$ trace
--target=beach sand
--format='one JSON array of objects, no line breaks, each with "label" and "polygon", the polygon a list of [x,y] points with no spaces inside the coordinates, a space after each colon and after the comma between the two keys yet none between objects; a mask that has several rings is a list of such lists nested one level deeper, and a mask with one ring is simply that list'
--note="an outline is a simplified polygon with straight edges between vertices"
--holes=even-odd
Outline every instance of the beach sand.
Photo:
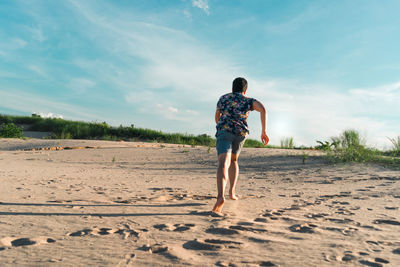
[{"label": "beach sand", "polygon": [[[357,164],[329,164],[314,151],[244,148],[239,159],[240,171],[237,192],[240,197],[238,201],[227,200],[223,210],[224,216],[211,215],[210,211],[215,203],[217,158],[215,148],[147,143],[65,140],[34,140],[0,139],[0,266],[236,266],[400,266],[400,171],[381,166]],[[303,152],[309,155],[303,164]],[[53,150],[42,150],[45,146]]]}]

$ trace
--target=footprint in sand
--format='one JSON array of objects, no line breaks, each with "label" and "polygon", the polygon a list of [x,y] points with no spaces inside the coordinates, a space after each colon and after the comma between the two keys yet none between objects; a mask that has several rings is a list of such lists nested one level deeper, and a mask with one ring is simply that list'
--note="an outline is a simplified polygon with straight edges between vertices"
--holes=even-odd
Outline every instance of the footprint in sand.
[{"label": "footprint in sand", "polygon": [[381,258],[378,257],[374,259],[376,263],[377,262],[386,264],[390,263],[388,260]]},{"label": "footprint in sand", "polygon": [[266,223],[269,221],[265,218],[257,218],[253,220],[256,222]]},{"label": "footprint in sand", "polygon": [[378,220],[374,220],[373,223],[376,224],[386,224],[399,226],[400,224],[400,222],[398,221],[392,220],[376,219]]},{"label": "footprint in sand", "polygon": [[211,227],[205,230],[206,233],[222,235],[232,235],[239,234],[239,231],[238,231],[234,229],[225,228],[217,227]]},{"label": "footprint in sand", "polygon": [[266,217],[267,217],[271,220],[276,220],[280,219],[277,217],[280,216],[286,211],[284,210],[266,210],[266,213],[261,216]]},{"label": "footprint in sand", "polygon": [[113,234],[117,234],[121,235],[125,239],[132,237],[134,237],[138,238],[141,233],[138,231],[132,229],[127,225],[126,224],[125,228],[104,228],[106,227],[101,228],[97,228],[97,227],[90,229],[88,228],[67,234],[67,236],[77,237],[88,236],[86,235],[103,236]]},{"label": "footprint in sand", "polygon": [[253,237],[249,237],[248,239],[253,242],[263,244],[268,244],[272,242],[271,240],[258,238]]},{"label": "footprint in sand", "polygon": [[360,188],[362,189],[356,189],[355,191],[363,192],[372,191],[370,189],[366,189]]},{"label": "footprint in sand", "polygon": [[[375,261],[369,260],[359,260],[359,263],[366,266],[375,267],[380,267],[384,266],[380,263],[388,263],[390,262],[383,259],[382,260],[386,261],[384,262],[380,262],[379,260],[380,258],[376,258]],[[376,260],[378,259],[378,261]]]},{"label": "footprint in sand", "polygon": [[346,205],[350,205],[350,203],[346,201],[332,201],[332,204]]},{"label": "footprint in sand", "polygon": [[255,224],[250,222],[238,222],[237,225],[232,225],[227,228],[217,227],[213,227],[213,226],[205,230],[206,233],[221,235],[231,235],[240,234],[241,231],[256,233],[263,233],[268,232],[266,229],[258,227],[252,227],[257,224]]},{"label": "footprint in sand", "polygon": [[326,227],[322,229],[330,231],[335,231],[341,233],[346,236],[349,236],[353,234],[359,230],[357,228],[349,227],[344,228],[332,227]]},{"label": "footprint in sand", "polygon": [[310,218],[314,219],[323,218],[329,215],[330,214],[324,213],[308,213],[304,215],[306,218]]},{"label": "footprint in sand", "polygon": [[189,230],[195,226],[195,224],[173,224],[175,225],[169,224],[155,224],[157,225],[153,225],[153,227],[160,230],[161,231],[166,231],[183,232]]},{"label": "footprint in sand", "polygon": [[130,253],[126,254],[124,259],[120,261],[120,263],[116,266],[120,267],[118,266],[129,266],[133,261],[136,256],[134,253]]},{"label": "footprint in sand", "polygon": [[241,264],[235,265],[237,264],[228,265],[226,265],[230,267],[233,266],[257,266],[257,265],[261,267],[272,267],[279,266],[270,261],[256,261],[252,262],[246,261],[242,261]]},{"label": "footprint in sand", "polygon": [[[181,263],[187,261],[181,256],[178,248],[178,252],[173,246],[169,247],[164,244],[157,243],[152,245],[146,244],[136,250],[146,251],[147,253],[158,254],[164,257],[169,260],[173,261],[175,263],[179,262]],[[192,265],[188,263],[184,265]],[[167,266],[171,266],[174,264],[171,264]]]},{"label": "footprint in sand", "polygon": [[309,206],[316,205],[320,204],[320,200],[317,200],[313,202],[308,201],[301,199],[297,199],[299,200],[294,200],[294,203],[289,207],[283,209],[287,211],[292,210],[300,210],[301,208],[305,208]]},{"label": "footprint in sand", "polygon": [[187,242],[183,244],[184,249],[197,250],[208,250],[215,251],[227,248],[231,249],[233,248],[237,249],[242,248],[244,244],[241,242],[233,241],[229,240],[215,239],[206,239],[204,240],[196,239]]},{"label": "footprint in sand", "polygon": [[262,228],[258,228],[247,226],[240,225],[240,223],[238,223],[238,225],[229,226],[229,229],[231,229],[235,230],[251,232],[256,233],[263,233],[267,232],[267,230]]},{"label": "footprint in sand", "polygon": [[168,250],[168,246],[163,245],[158,243],[151,245],[145,245],[137,249],[140,250],[152,253],[162,253],[167,251]]},{"label": "footprint in sand", "polygon": [[154,188],[149,188],[149,190],[151,190],[155,192],[160,191],[173,192],[176,190],[170,187],[161,188],[153,187]]},{"label": "footprint in sand", "polygon": [[400,208],[396,207],[385,206],[385,209],[390,210],[397,210]]},{"label": "footprint in sand", "polygon": [[343,208],[337,208],[338,211],[334,212],[337,214],[345,215],[347,216],[354,215],[356,214],[347,209]]},{"label": "footprint in sand", "polygon": [[343,224],[347,224],[351,222],[354,222],[354,220],[346,218],[342,219],[338,218],[325,218],[326,220],[336,223]]},{"label": "footprint in sand", "polygon": [[216,197],[212,195],[193,195],[193,199],[196,200],[206,200],[215,199]]},{"label": "footprint in sand", "polygon": [[[25,238],[3,237],[5,238],[0,239],[0,245],[2,245],[6,247],[16,247],[32,245],[37,245],[51,243],[57,242],[53,239],[48,237]],[[3,250],[5,249],[4,247]]]},{"label": "footprint in sand", "polygon": [[169,187],[161,188],[154,187],[148,189],[153,191],[154,192],[150,194],[153,195],[156,193],[162,193],[163,195],[158,196],[151,198],[150,199],[154,201],[166,201],[177,200],[194,199],[193,195],[187,193],[187,191],[183,190],[181,189],[183,188],[173,188]]},{"label": "footprint in sand", "polygon": [[356,256],[355,256],[351,254],[345,254],[341,259],[341,261],[346,262],[351,262],[356,260]]},{"label": "footprint in sand", "polygon": [[289,230],[293,232],[304,233],[315,233],[314,229],[318,226],[314,224],[305,223],[303,224],[295,224],[289,227]]}]

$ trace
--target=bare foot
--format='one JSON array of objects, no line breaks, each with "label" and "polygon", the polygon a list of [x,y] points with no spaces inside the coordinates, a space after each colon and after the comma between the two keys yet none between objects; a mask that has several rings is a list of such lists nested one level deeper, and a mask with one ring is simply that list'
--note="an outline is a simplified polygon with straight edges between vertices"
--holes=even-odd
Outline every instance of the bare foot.
[{"label": "bare foot", "polygon": [[223,205],[224,205],[225,200],[222,196],[221,198],[217,198],[216,204],[215,205],[212,211],[214,212],[221,213]]},{"label": "bare foot", "polygon": [[229,191],[229,196],[231,200],[238,200],[239,198],[236,194],[234,189],[232,187]]},{"label": "bare foot", "polygon": [[230,194],[230,199],[233,200],[238,200],[239,199],[237,195],[235,194]]}]

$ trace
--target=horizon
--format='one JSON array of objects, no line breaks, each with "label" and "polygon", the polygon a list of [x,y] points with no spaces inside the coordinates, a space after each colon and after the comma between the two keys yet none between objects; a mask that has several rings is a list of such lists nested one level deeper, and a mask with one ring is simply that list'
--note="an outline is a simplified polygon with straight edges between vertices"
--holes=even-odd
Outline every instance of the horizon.
[{"label": "horizon", "polygon": [[[221,95],[230,92],[233,79],[241,75],[249,81],[247,96],[255,98],[264,104],[268,111],[268,132],[272,145],[278,145],[283,137],[293,137],[296,145],[315,146],[317,140],[326,141],[348,129],[356,129],[367,141],[369,146],[385,149],[392,147],[388,138],[400,136],[400,62],[400,55],[397,51],[400,39],[400,19],[396,13],[400,6],[399,1],[337,1],[331,4],[324,1],[236,1],[225,2],[209,0],[151,1],[52,1],[16,1],[0,2],[0,37],[4,40],[0,46],[0,113],[29,116],[33,113],[60,116],[67,120],[104,121],[113,126],[133,124],[137,127],[172,132],[215,135],[214,115],[216,104]],[[249,118],[250,138],[258,140],[261,129],[258,113],[252,112]]]}]

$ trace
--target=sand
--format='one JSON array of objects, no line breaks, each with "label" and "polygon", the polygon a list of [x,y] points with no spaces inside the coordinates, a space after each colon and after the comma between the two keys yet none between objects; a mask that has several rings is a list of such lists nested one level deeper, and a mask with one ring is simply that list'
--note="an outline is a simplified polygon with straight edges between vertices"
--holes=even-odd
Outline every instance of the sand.
[{"label": "sand", "polygon": [[[400,266],[400,171],[379,166],[358,164],[338,165],[329,164],[314,151],[307,151],[308,156],[303,164],[303,151],[271,149],[244,149],[239,159],[240,173],[237,189],[239,201],[227,200],[221,217],[210,213],[215,201],[216,189],[216,153],[214,148],[144,143],[62,140],[28,140],[0,139],[0,266],[229,266]],[[53,150],[40,150],[45,147]]]}]

